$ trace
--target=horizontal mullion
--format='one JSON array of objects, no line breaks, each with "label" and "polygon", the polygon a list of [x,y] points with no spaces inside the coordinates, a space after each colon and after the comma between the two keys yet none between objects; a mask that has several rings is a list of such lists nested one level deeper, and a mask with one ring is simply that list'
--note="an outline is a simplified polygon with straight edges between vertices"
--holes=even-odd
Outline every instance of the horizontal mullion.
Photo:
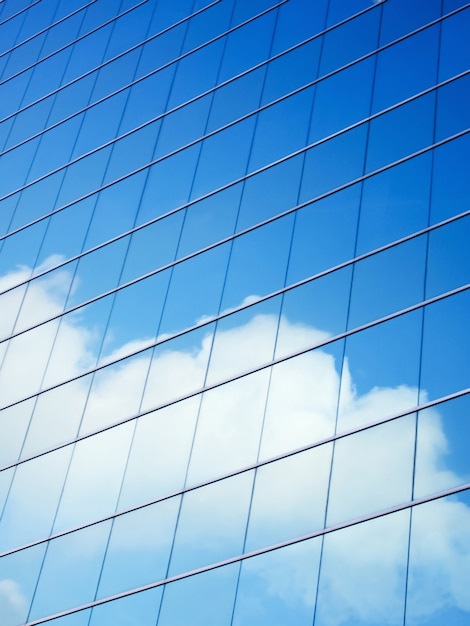
[{"label": "horizontal mullion", "polygon": [[[179,331],[165,336],[147,344],[143,347],[113,360],[109,360],[70,378],[43,389],[27,398],[27,400],[48,392],[122,362],[175,339],[179,338],[224,319],[282,295],[286,293],[339,271],[384,252],[453,223],[470,215],[470,209],[464,212],[410,234],[399,239],[352,258],[334,266],[279,289],[266,295],[213,316],[209,317],[203,321]],[[261,227],[263,223],[256,225],[253,229]],[[48,320],[39,325],[45,324],[53,320]],[[278,215],[268,221],[274,221]],[[1,411],[9,407],[1,407]]]},{"label": "horizontal mullion", "polygon": [[[40,103],[49,97],[56,94],[124,56],[129,53],[150,42],[163,34],[221,2],[221,0],[214,0],[214,1],[195,12],[158,32],[142,42],[133,46],[73,79],[23,107],[1,119],[0,124],[14,117],[32,107]],[[1,153],[0,156],[10,150],[15,148],[64,122],[65,122],[110,98],[119,93],[123,90],[129,88],[142,81],[172,64],[181,60],[190,54],[198,51],[214,42],[213,38],[200,46],[189,51],[183,55],[174,59],[163,66],[159,66],[150,72],[132,82],[94,102],[86,106],[48,128]],[[245,26],[247,22],[257,18],[259,16],[255,16],[223,33],[221,36],[229,35],[232,30]],[[259,67],[280,56],[307,42],[305,41],[292,48],[277,55],[271,59],[260,63]],[[264,10],[261,15],[271,10],[277,6]],[[242,73],[234,78],[237,78],[252,70],[251,69]],[[228,82],[230,82],[235,79],[229,79]]]},{"label": "horizontal mullion", "polygon": [[[92,253],[135,233],[168,217],[178,212],[187,208],[192,203],[187,203],[132,228],[116,236],[79,253],[53,266],[35,274],[28,278],[7,288],[0,292],[0,296],[16,288],[46,275]],[[357,128],[373,120],[432,92],[464,77],[470,73],[470,70],[467,70],[404,100],[374,114],[356,122],[317,141],[307,145],[303,150],[307,150],[312,149],[328,141]],[[45,217],[42,217],[30,223],[0,237],[0,242],[34,225]],[[195,144],[191,143],[155,159],[152,163],[154,165],[164,159],[169,158],[178,152]],[[240,122],[240,117],[237,120],[213,131],[214,134],[220,132],[232,125]],[[297,150],[295,153],[286,155],[285,160],[298,155]],[[48,215],[48,217],[52,217],[56,212],[68,207],[61,207]],[[94,150],[86,155],[79,156],[75,162],[95,152]],[[115,141],[114,139],[96,150],[107,146]],[[135,132],[135,128],[133,130],[120,137],[121,138]],[[137,171],[134,171],[124,176],[133,176]],[[220,189],[216,189],[211,195],[220,191]],[[264,167],[273,167],[272,163]],[[193,203],[201,200],[201,198],[197,198]],[[206,138],[213,135],[209,134],[204,137]],[[265,106],[272,106],[271,102]],[[255,172],[264,171],[263,168]],[[77,201],[85,199],[81,197]],[[54,170],[55,173],[61,170]],[[270,221],[278,216],[269,219]],[[115,181],[110,181],[111,185]],[[277,160],[274,165],[279,163]],[[252,115],[252,113],[246,115]]]},{"label": "horizontal mullion", "polygon": [[[228,30],[209,41],[168,62],[151,72],[103,97],[91,104],[44,129],[1,152],[0,157],[18,148],[67,122],[91,108],[100,104],[160,71],[167,68],[209,45],[217,40],[226,36],[256,20],[285,3],[289,0],[281,0],[280,3],[271,7]],[[0,201],[25,189],[68,167],[73,164],[105,148],[159,120],[208,95],[219,89],[221,85],[218,85],[165,112],[155,117],[111,140],[85,153],[32,181],[0,198]],[[229,79],[224,85],[234,81]]]},{"label": "horizontal mullion", "polygon": [[31,4],[15,13],[11,15],[2,21],[0,21],[0,27],[9,21],[17,17],[39,3],[42,0],[36,0],[31,3]]},{"label": "horizontal mullion", "polygon": [[[20,331],[14,332],[7,337],[0,339],[0,344],[4,343],[43,325],[80,309],[99,300],[148,278],[226,243],[296,211],[355,185],[392,168],[468,134],[470,132],[470,128],[466,129],[404,157],[345,183],[335,188],[292,207],[283,212],[207,246],[197,251],[155,269],[147,273],[117,286],[52,316]],[[288,159],[303,153],[313,146],[309,145],[279,160],[259,169],[189,202],[159,217],[160,220],[173,214],[221,191],[227,189]],[[76,200],[61,208],[66,208],[80,200]],[[79,199],[82,200],[97,192],[93,192]],[[115,240],[122,238],[122,236],[117,236]]]},{"label": "horizontal mullion", "polygon": [[[387,48],[400,42],[411,34],[393,41],[319,77],[253,110],[174,150],[129,173],[129,175],[156,164],[161,160],[168,158],[243,121],[312,87],[362,62]],[[156,116],[134,128],[77,157],[34,179],[0,197],[0,202],[7,199],[61,171],[131,135],[199,100],[258,68],[267,62],[263,62],[250,68],[244,72]],[[96,101],[92,104],[28,138],[3,151],[0,156],[8,153],[49,131],[55,129],[63,123],[79,115],[92,106],[100,104],[131,86],[126,85]],[[440,83],[432,86],[361,121],[347,127],[337,133],[344,132],[396,108],[468,74],[470,69]],[[258,18],[280,5],[276,5],[268,9],[208,42],[163,65],[133,82],[132,85],[167,67],[200,49],[208,45],[216,39],[220,38]],[[0,241],[7,236],[18,231],[14,230],[0,237]],[[37,219],[45,219],[49,213]],[[425,26],[427,28],[437,20]]]},{"label": "horizontal mullion", "polygon": [[[467,284],[424,300],[387,315],[342,332],[316,343],[248,369],[237,374],[202,387],[122,419],[108,425],[78,436],[73,439],[56,446],[47,451],[32,456],[8,466],[13,467],[56,450],[62,449],[81,441],[136,420],[141,417],[177,404],[192,398],[200,396],[206,392],[219,388],[300,356],[329,345],[408,314],[470,290],[470,283]],[[35,393],[4,406],[1,410],[7,409],[39,396],[51,390],[64,385],[71,381],[66,381]],[[69,379],[74,381],[80,377]]]},{"label": "horizontal mullion", "polygon": [[[355,428],[344,431],[322,439],[240,468],[224,474],[182,488],[155,499],[121,510],[86,523],[67,529],[0,553],[0,558],[11,555],[77,532],[157,504],[240,475],[325,445],[397,420],[404,417],[438,406],[470,394],[470,388],[462,390],[393,414]],[[23,461],[17,462],[1,468],[0,472],[14,467],[54,452],[61,448],[56,447]]]},{"label": "horizontal mullion", "polygon": [[[145,79],[181,60],[193,53],[220,39],[230,32],[277,8],[289,0],[280,0],[280,2],[257,15],[236,26],[232,29],[221,34],[180,56],[124,86],[90,104],[60,121],[47,129],[49,130],[66,121],[74,117],[131,87]],[[0,86],[6,82],[26,71],[33,68],[39,63],[60,52],[84,38],[106,26],[110,23],[132,11],[148,1],[149,0],[141,0],[141,2],[108,21],[76,39],[32,65],[9,77],[0,83]],[[8,115],[1,120],[0,123],[15,116],[21,111],[26,109],[35,104],[77,81],[73,80],[63,87],[59,89],[57,89],[20,110]],[[105,63],[96,67],[77,78],[77,80],[89,75],[108,63]],[[204,10],[213,6],[222,0],[217,0],[188,17],[193,17]],[[140,46],[136,46],[122,53],[125,54]],[[116,59],[112,58],[109,63]]]},{"label": "horizontal mullion", "polygon": [[149,1],[147,0],[141,0],[137,4],[127,9],[121,13],[87,32],[68,43],[64,45],[60,48],[48,54],[37,61],[0,81],[0,87],[17,77],[30,70],[35,68],[36,66],[69,48],[73,46],[82,40],[98,31],[124,16]]},{"label": "horizontal mullion", "polygon": [[34,34],[30,36],[24,40],[16,44],[9,49],[0,53],[0,58],[15,51],[18,48],[28,43],[37,37],[48,32],[48,31],[87,8],[98,0],[90,0],[89,2],[75,10],[71,13],[65,16]]},{"label": "horizontal mullion", "polygon": [[[8,148],[0,152],[1,156],[19,147],[98,105],[178,62],[218,40],[279,6],[275,5],[257,15],[176,58],[95,101],[44,129]],[[131,130],[129,134],[175,111],[204,97],[262,67],[301,47],[373,9],[378,5],[374,4],[291,47],[265,60],[213,87],[136,128]],[[319,81],[325,79],[405,40],[470,7],[470,2],[392,41],[387,43],[373,51],[317,79]],[[142,43],[132,47],[82,75],[0,120],[1,123],[34,106],[50,96],[55,94],[137,48],[177,25],[178,23],[149,38]],[[211,7],[222,0],[218,0],[198,11],[194,15]],[[105,145],[95,148],[98,150]],[[305,88],[313,85],[309,83]],[[288,0],[283,0],[282,4]],[[117,141],[120,137],[112,141]]]},{"label": "horizontal mullion", "polygon": [[[174,108],[169,112],[173,112],[179,108],[195,101],[265,65],[301,47],[373,9],[378,5],[374,4],[289,48],[225,81]],[[168,63],[155,69],[143,76],[77,111],[47,128],[3,151],[0,156],[16,148],[65,122],[127,89],[188,56],[211,44],[220,37],[230,33],[232,29],[215,38],[210,40]],[[150,41],[156,36],[152,36],[147,40],[129,49],[56,89],[0,120],[1,123],[37,104],[50,96],[55,94],[94,72]],[[359,62],[372,55],[388,48],[468,8],[470,4],[467,4],[452,11],[382,46],[376,50],[356,60],[352,64]],[[264,11],[263,14],[277,7],[277,5]],[[247,23],[247,21],[233,28],[239,28]],[[350,65],[340,67],[340,71]],[[198,12],[213,6],[209,5]],[[221,1],[216,0],[213,4]]]},{"label": "horizontal mullion", "polygon": [[363,516],[321,529],[311,533],[249,552],[189,571],[162,579],[149,584],[100,599],[51,615],[27,622],[23,626],[38,626],[56,619],[64,617],[142,592],[166,585],[217,569],[243,561],[306,541],[323,536],[395,513],[470,490],[470,483],[466,483],[459,486],[438,492],[428,496],[411,500],[368,515]]},{"label": "horizontal mullion", "polygon": [[[0,236],[0,242],[72,206],[121,182],[214,136],[288,99],[347,68],[365,58],[359,59],[294,90],[218,128],[144,164],[133,170],[115,179],[110,181],[91,191],[19,227]],[[444,86],[469,74],[470,69],[447,79],[365,118],[347,126],[273,162],[255,171],[256,174],[281,162],[357,128],[373,120],[397,109]],[[165,113],[118,137],[70,161],[10,192],[0,197],[0,202],[16,195],[56,174],[74,164],[125,137],[126,137],[169,113]],[[205,197],[213,194],[223,188],[220,188],[207,193]],[[171,213],[185,208],[188,204],[174,209]],[[249,173],[246,177],[253,175]],[[236,184],[232,182],[229,186]]]},{"label": "horizontal mullion", "polygon": [[[140,82],[148,78],[210,45],[222,37],[228,35],[280,5],[276,5],[265,10],[261,13],[235,26],[214,38],[155,69],[88,105],[43,130],[0,152],[0,156],[32,140],[81,114]],[[187,105],[197,101],[202,98],[268,64],[324,35],[330,31],[358,17],[372,9],[374,5],[366,9],[283,51],[253,66],[171,109],[164,114],[174,112]],[[42,97],[0,120],[0,124],[13,117],[88,76],[168,31],[216,4],[222,0],[216,0],[202,9],[136,45],[108,60]],[[156,117],[150,121],[156,121]]]}]

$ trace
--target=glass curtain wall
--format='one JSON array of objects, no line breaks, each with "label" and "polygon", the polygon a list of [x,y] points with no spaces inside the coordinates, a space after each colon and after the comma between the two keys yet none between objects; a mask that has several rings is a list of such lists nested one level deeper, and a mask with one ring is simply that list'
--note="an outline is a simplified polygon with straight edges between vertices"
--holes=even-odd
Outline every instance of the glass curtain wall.
[{"label": "glass curtain wall", "polygon": [[470,3],[455,0],[0,0],[0,621],[3,626],[184,626],[361,626],[468,625],[470,618],[470,384],[470,178],[468,174],[470,99]]}]

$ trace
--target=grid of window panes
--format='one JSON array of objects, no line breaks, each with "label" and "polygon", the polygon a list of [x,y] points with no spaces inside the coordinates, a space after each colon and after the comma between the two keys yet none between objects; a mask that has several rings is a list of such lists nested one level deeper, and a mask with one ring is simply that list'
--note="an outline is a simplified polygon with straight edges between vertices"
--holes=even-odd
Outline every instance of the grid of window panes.
[{"label": "grid of window panes", "polygon": [[465,625],[470,619],[469,313],[470,309],[470,134],[470,3],[454,0],[2,0],[0,4],[0,619],[2,626],[53,624],[59,626],[288,626]]}]

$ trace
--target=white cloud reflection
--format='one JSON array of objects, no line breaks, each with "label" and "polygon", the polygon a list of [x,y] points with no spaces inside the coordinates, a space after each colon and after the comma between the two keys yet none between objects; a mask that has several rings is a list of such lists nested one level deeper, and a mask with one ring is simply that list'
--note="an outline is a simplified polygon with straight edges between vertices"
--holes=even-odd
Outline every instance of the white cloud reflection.
[{"label": "white cloud reflection", "polygon": [[[192,398],[141,418],[134,434],[134,422],[84,441],[76,447],[53,530],[60,530],[110,513],[115,509],[132,437],[133,441],[119,503],[121,509],[183,487],[186,469],[190,485],[256,462],[261,431],[261,459],[333,435],[340,379],[334,357],[324,348],[287,361],[269,372],[263,371],[207,393],[202,402],[189,468],[186,464],[198,415],[199,398]],[[275,315],[261,314],[254,316],[220,331],[215,338],[200,328],[197,342],[166,346],[152,358],[148,351],[98,374],[89,398],[86,378],[42,396],[37,404],[22,453],[31,454],[75,435],[85,406],[81,432],[100,427],[137,412],[148,371],[148,380],[142,408],[148,408],[202,386],[210,357],[209,383],[272,359],[277,323]],[[327,536],[316,624],[395,624],[402,612],[408,522],[405,512]],[[340,441],[336,447],[327,522],[333,524],[409,500],[411,491],[414,416],[407,417]],[[409,612],[418,621],[450,606],[470,612],[470,598],[465,582],[470,579],[470,510],[463,502],[442,500],[415,510],[411,562]],[[246,549],[254,549],[322,527],[332,449],[330,444],[269,466],[259,471],[255,488]],[[94,365],[95,332],[84,319],[64,319],[56,338],[57,321],[12,340],[0,378],[0,396],[5,404],[37,391],[47,364],[46,383],[67,378]],[[183,504],[173,558],[184,567],[194,567],[241,552],[250,488],[250,475],[192,493]],[[5,511],[2,546],[34,540],[50,532],[70,453],[67,449],[19,467]],[[313,609],[317,551],[298,547],[246,562],[243,572],[267,601]],[[342,424],[349,429],[415,405],[417,390],[407,386],[375,388],[359,397],[346,363],[342,381]],[[32,283],[26,294],[22,288],[2,296],[1,336],[10,333],[22,298],[21,323],[60,313],[71,279],[66,270]],[[423,495],[464,481],[448,466],[446,437],[438,411],[432,411],[420,430],[418,488]],[[30,401],[4,411],[0,453],[5,463],[18,453],[34,402]],[[0,615],[4,625],[16,624],[14,615],[24,613],[26,602],[20,582],[7,577],[0,580]],[[327,338],[326,332],[282,319],[279,337],[294,350]],[[148,528],[113,538],[111,547],[128,562],[135,558],[138,564],[149,544]],[[153,553],[166,552],[174,517],[171,512],[160,533],[152,536]],[[20,268],[0,279],[1,290],[29,275],[29,268]],[[148,339],[137,339],[110,354],[110,360],[147,345]],[[80,549],[90,555],[98,548],[93,542],[63,554],[64,562],[80,559]],[[104,569],[102,584],[113,590],[113,575]],[[43,584],[42,594],[61,594]],[[135,586],[148,581],[136,577]],[[264,409],[269,384],[270,397]]]},{"label": "white cloud reflection", "polygon": [[19,585],[14,580],[4,579],[0,581],[0,614],[2,626],[12,626],[21,622],[22,621],[22,617],[27,607],[27,601],[21,592]]}]

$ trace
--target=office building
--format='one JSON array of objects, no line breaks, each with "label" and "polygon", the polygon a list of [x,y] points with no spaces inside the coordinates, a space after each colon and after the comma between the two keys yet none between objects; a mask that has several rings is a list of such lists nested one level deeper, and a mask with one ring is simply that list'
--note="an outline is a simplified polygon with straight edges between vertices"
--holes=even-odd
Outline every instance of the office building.
[{"label": "office building", "polygon": [[261,626],[467,625],[470,621],[469,288],[470,9],[460,0],[5,0],[0,5],[0,619],[1,626]]}]

